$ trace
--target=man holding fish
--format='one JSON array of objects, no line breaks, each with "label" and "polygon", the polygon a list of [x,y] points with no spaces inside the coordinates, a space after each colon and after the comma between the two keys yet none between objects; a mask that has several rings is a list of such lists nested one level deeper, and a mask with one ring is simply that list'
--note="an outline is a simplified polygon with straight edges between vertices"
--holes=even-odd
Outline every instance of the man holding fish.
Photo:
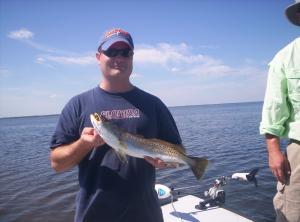
[{"label": "man holding fish", "polygon": [[201,158],[189,157],[185,155],[184,149],[181,145],[181,139],[174,120],[166,106],[162,103],[160,99],[132,85],[130,81],[133,65],[134,46],[131,35],[126,31],[119,29],[114,29],[106,32],[96,55],[102,74],[102,80],[98,86],[88,91],[74,97],[67,103],[62,112],[51,142],[51,164],[55,171],[62,172],[79,165],[79,181],[80,189],[77,195],[75,221],[122,222],[133,221],[156,222],[162,222],[163,218],[154,187],[155,183],[155,167],[159,168],[166,167],[168,163],[180,163],[189,165],[198,179],[202,176],[207,164],[207,159]]}]

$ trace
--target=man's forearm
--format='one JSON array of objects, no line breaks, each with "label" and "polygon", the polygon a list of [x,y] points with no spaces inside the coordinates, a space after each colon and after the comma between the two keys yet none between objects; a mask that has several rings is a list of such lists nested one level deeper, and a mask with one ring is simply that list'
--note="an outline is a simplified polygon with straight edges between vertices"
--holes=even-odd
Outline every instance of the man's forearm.
[{"label": "man's forearm", "polygon": [[78,164],[85,156],[87,153],[91,151],[93,147],[89,144],[81,139],[79,139],[73,143],[66,145],[60,146],[53,149],[50,154],[51,164],[52,168],[57,172],[62,172],[72,168]]}]

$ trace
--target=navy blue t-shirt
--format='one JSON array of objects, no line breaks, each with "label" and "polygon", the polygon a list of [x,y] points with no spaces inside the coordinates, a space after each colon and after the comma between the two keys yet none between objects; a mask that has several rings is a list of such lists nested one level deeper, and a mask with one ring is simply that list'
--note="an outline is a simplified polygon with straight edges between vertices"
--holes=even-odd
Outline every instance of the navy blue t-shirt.
[{"label": "navy blue t-shirt", "polygon": [[[132,222],[136,221],[151,222],[159,222],[163,221],[160,207],[158,202],[157,195],[154,189],[155,181],[155,168],[144,160],[139,158],[129,157],[127,163],[121,162],[112,148],[105,144],[101,147],[96,147],[88,154],[83,159],[78,165],[79,169],[79,181],[80,189],[76,198],[76,210],[75,221],[120,222]],[[127,132],[142,135],[146,138],[156,138],[179,144],[181,140],[174,120],[166,106],[156,97],[137,88],[125,93],[110,93],[103,90],[99,87],[96,87],[91,90],[74,97],[67,103],[62,112],[51,142],[51,148],[53,149],[61,145],[69,144],[79,139],[82,131],[86,127],[92,127],[90,119],[90,114],[96,112],[105,116]]]}]

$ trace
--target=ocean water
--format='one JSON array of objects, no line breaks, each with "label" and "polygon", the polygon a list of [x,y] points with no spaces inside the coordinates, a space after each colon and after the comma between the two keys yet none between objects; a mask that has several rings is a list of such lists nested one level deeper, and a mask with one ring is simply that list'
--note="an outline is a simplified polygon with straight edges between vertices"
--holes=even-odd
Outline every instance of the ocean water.
[{"label": "ocean water", "polygon": [[[258,187],[246,182],[231,181],[224,187],[226,192],[226,202],[224,207],[240,214],[255,221],[274,221],[275,217],[272,203],[276,182],[268,167],[268,160],[264,140],[258,130],[260,119],[262,103],[247,103],[212,105],[176,107],[170,108],[178,127],[184,144],[187,149],[188,154],[198,156],[207,156],[212,162],[201,181],[196,180],[189,169],[184,168],[176,169],[166,169],[157,171],[157,182],[177,189],[190,186],[192,187],[181,190],[181,195],[192,194],[203,198],[203,192],[213,185],[214,180],[222,176],[230,176],[236,172],[247,172],[256,167],[260,168],[257,176]],[[73,221],[75,196],[78,189],[76,168],[61,174],[55,174],[50,166],[49,157],[49,142],[56,125],[58,118],[57,114],[52,116],[7,118],[0,119],[0,221],[6,222],[15,221]]]}]

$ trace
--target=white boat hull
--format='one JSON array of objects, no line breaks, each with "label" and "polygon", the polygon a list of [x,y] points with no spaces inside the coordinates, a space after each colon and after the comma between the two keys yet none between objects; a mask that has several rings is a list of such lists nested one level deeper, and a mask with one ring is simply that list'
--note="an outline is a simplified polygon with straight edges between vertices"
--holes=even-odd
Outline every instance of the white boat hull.
[{"label": "white boat hull", "polygon": [[233,212],[232,212],[221,207],[214,207],[208,208],[204,210],[199,210],[194,207],[199,204],[202,199],[192,195],[188,195],[180,198],[176,202],[170,203],[161,207],[163,212],[164,222],[219,222],[217,221],[224,222],[249,222],[253,221]]}]

